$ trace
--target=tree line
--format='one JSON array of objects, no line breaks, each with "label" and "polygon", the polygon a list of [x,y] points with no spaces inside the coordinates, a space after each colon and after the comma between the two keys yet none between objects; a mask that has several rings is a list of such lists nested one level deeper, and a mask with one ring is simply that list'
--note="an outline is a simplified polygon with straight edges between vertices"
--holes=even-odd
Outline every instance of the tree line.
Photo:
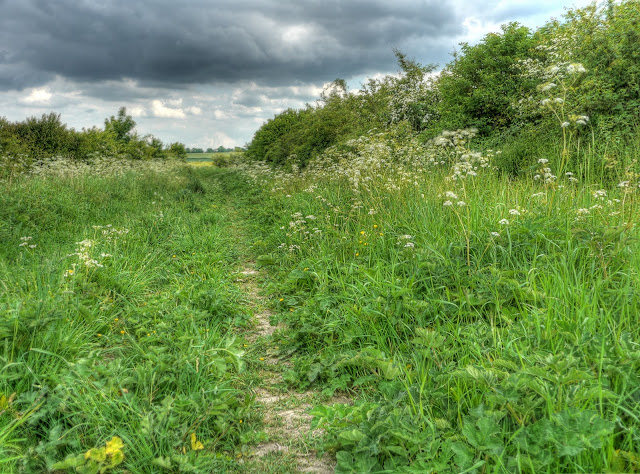
[{"label": "tree line", "polygon": [[[487,34],[477,45],[462,43],[450,62],[437,73],[437,65],[422,65],[399,51],[395,52],[401,74],[368,80],[358,91],[349,91],[344,80],[338,79],[327,87],[317,102],[300,109],[288,109],[270,119],[257,130],[247,149],[247,157],[280,165],[294,163],[303,166],[330,147],[364,135],[400,129],[426,142],[447,130],[473,127],[479,131],[479,143],[486,148],[503,147],[498,165],[507,172],[518,174],[530,166],[551,142],[572,149],[578,161],[582,152],[588,149],[605,161],[615,148],[620,167],[632,160],[640,138],[640,12],[634,0],[624,0],[618,3],[611,1],[601,9],[594,3],[586,8],[569,10],[561,19],[555,19],[534,30],[514,22],[503,25],[499,32]],[[593,162],[593,166],[605,167],[606,163]]]},{"label": "tree line", "polygon": [[190,147],[185,148],[187,153],[220,153],[239,152],[243,152],[245,148],[239,147],[227,148],[223,146],[220,146],[214,149],[210,147],[206,149],[196,147],[188,148]]},{"label": "tree line", "polygon": [[125,107],[121,107],[116,116],[111,116],[104,121],[104,128],[94,127],[78,131],[61,122],[60,114],[53,112],[37,117],[30,117],[22,121],[11,122],[4,117],[0,117],[0,154],[6,158],[23,159],[27,156],[30,160],[53,157],[63,157],[75,159],[88,159],[92,157],[116,156],[137,159],[169,158],[182,159],[186,158],[186,147],[181,143],[177,142],[166,145],[158,138],[151,135],[140,136],[135,129],[136,123]]}]

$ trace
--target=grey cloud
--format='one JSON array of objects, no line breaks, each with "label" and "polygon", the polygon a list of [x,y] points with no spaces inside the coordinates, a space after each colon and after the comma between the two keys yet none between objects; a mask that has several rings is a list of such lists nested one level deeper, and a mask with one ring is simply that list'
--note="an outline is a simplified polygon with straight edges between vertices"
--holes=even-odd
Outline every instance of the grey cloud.
[{"label": "grey cloud", "polygon": [[254,93],[250,91],[245,91],[239,95],[233,102],[236,104],[241,105],[248,107],[258,107],[264,104],[266,100],[262,94],[258,93]]},{"label": "grey cloud", "polygon": [[0,22],[0,87],[5,89],[27,87],[43,83],[56,75],[84,83],[130,78],[152,87],[172,87],[176,85],[218,83],[251,80],[266,84],[281,85],[295,81],[309,82],[393,69],[394,59],[391,49],[423,38],[424,49],[442,57],[447,53],[435,47],[440,37],[454,37],[462,32],[457,10],[445,0],[351,0],[331,0],[324,2],[308,0],[197,0],[183,3],[164,0],[106,0],[102,2],[87,0],[7,0],[2,3]]}]

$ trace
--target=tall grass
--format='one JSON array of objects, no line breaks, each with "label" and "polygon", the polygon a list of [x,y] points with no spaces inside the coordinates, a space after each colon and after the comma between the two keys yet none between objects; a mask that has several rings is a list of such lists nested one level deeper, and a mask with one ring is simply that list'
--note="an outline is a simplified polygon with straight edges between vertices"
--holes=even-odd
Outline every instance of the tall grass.
[{"label": "tall grass", "polygon": [[385,159],[384,150],[376,154],[350,154],[327,171],[273,172],[255,165],[245,170],[264,189],[263,210],[254,217],[264,253],[258,260],[272,273],[270,290],[278,302],[279,320],[287,324],[279,344],[283,352],[295,355],[294,367],[285,378],[295,387],[318,386],[328,393],[345,390],[357,397],[354,406],[316,407],[314,424],[327,430],[326,449],[337,452],[339,472],[593,472],[638,470],[639,363],[638,297],[637,180],[631,177],[619,183],[581,171],[558,177],[544,160],[533,164],[528,175],[516,181],[478,166],[451,179],[470,158],[459,158],[456,166],[424,165],[418,160],[402,165]]},{"label": "tall grass", "polygon": [[[616,177],[574,170],[572,175],[554,176],[554,162],[535,161],[517,181],[492,169],[501,154],[472,152],[467,142],[443,149],[406,142],[397,147],[377,135],[329,152],[306,171],[276,171],[255,162],[224,170],[213,167],[130,170],[123,174],[94,176],[89,173],[22,177],[5,186],[0,209],[0,358],[0,459],[6,472],[36,472],[48,469],[126,469],[132,472],[252,470],[234,459],[258,436],[259,418],[252,406],[242,341],[235,336],[248,317],[242,296],[232,284],[234,266],[253,257],[264,270],[277,321],[286,325],[276,332],[277,348],[293,362],[284,377],[292,389],[347,393],[355,403],[314,407],[314,425],[325,429],[324,449],[336,454],[338,472],[621,472],[637,470],[640,420],[638,298],[637,178],[632,169]],[[457,140],[456,133],[442,137],[441,143]]]},{"label": "tall grass", "polygon": [[[203,471],[221,469],[232,464],[241,433],[254,427],[247,397],[237,379],[243,368],[243,346],[232,330],[249,318],[232,276],[238,252],[219,188],[212,182],[201,182],[189,168],[177,166],[155,169],[142,165],[122,171],[94,173],[97,169],[50,170],[42,176],[29,176],[4,184],[0,200],[0,444],[1,472],[44,472],[53,467],[105,472],[120,465],[130,472],[158,472],[161,468]],[[123,440],[123,460],[104,453],[106,443],[115,436]]]}]

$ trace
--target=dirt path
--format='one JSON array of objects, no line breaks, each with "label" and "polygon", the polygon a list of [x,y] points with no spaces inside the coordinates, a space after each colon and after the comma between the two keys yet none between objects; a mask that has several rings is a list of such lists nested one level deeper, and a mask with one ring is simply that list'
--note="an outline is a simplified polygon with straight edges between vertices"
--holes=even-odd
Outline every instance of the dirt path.
[{"label": "dirt path", "polygon": [[322,433],[318,430],[310,431],[311,416],[307,413],[313,405],[319,403],[319,394],[315,392],[296,393],[288,389],[282,378],[283,373],[290,365],[289,361],[279,359],[272,335],[278,329],[270,324],[271,311],[266,307],[264,299],[260,294],[258,283],[260,275],[253,264],[249,262],[240,272],[237,281],[249,301],[249,305],[253,311],[255,325],[245,336],[252,346],[260,348],[262,355],[257,375],[260,381],[259,386],[255,390],[257,406],[263,411],[264,429],[268,439],[257,445],[251,457],[255,459],[265,459],[265,463],[272,462],[290,467],[288,472],[319,473],[334,473],[335,461],[328,455],[318,458],[314,446],[317,445]]}]

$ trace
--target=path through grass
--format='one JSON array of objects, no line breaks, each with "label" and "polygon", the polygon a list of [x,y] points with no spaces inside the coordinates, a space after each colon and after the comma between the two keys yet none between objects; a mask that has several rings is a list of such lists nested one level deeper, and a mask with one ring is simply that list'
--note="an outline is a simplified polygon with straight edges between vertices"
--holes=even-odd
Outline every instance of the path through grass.
[{"label": "path through grass", "polygon": [[295,472],[297,461],[295,448],[287,455],[263,452],[268,443],[308,447],[307,441],[288,441],[264,428],[262,411],[273,418],[278,410],[261,403],[259,390],[271,390],[270,377],[261,373],[267,363],[259,360],[270,344],[252,335],[251,306],[256,303],[256,288],[246,292],[235,278],[249,260],[240,213],[231,212],[233,204],[210,169],[199,173],[184,167],[163,169],[113,170],[105,176],[67,172],[3,184],[0,206],[0,472],[86,471],[171,472]]},{"label": "path through grass", "polygon": [[428,472],[632,472],[640,468],[640,378],[638,268],[637,187],[572,181],[548,184],[532,179],[512,182],[488,172],[455,184],[439,169],[381,169],[354,163],[343,163],[340,173],[286,173],[259,166],[228,170],[210,167],[132,170],[100,176],[76,175],[24,178],[4,187],[0,206],[0,472],[88,471],[148,473],[163,472]]}]

